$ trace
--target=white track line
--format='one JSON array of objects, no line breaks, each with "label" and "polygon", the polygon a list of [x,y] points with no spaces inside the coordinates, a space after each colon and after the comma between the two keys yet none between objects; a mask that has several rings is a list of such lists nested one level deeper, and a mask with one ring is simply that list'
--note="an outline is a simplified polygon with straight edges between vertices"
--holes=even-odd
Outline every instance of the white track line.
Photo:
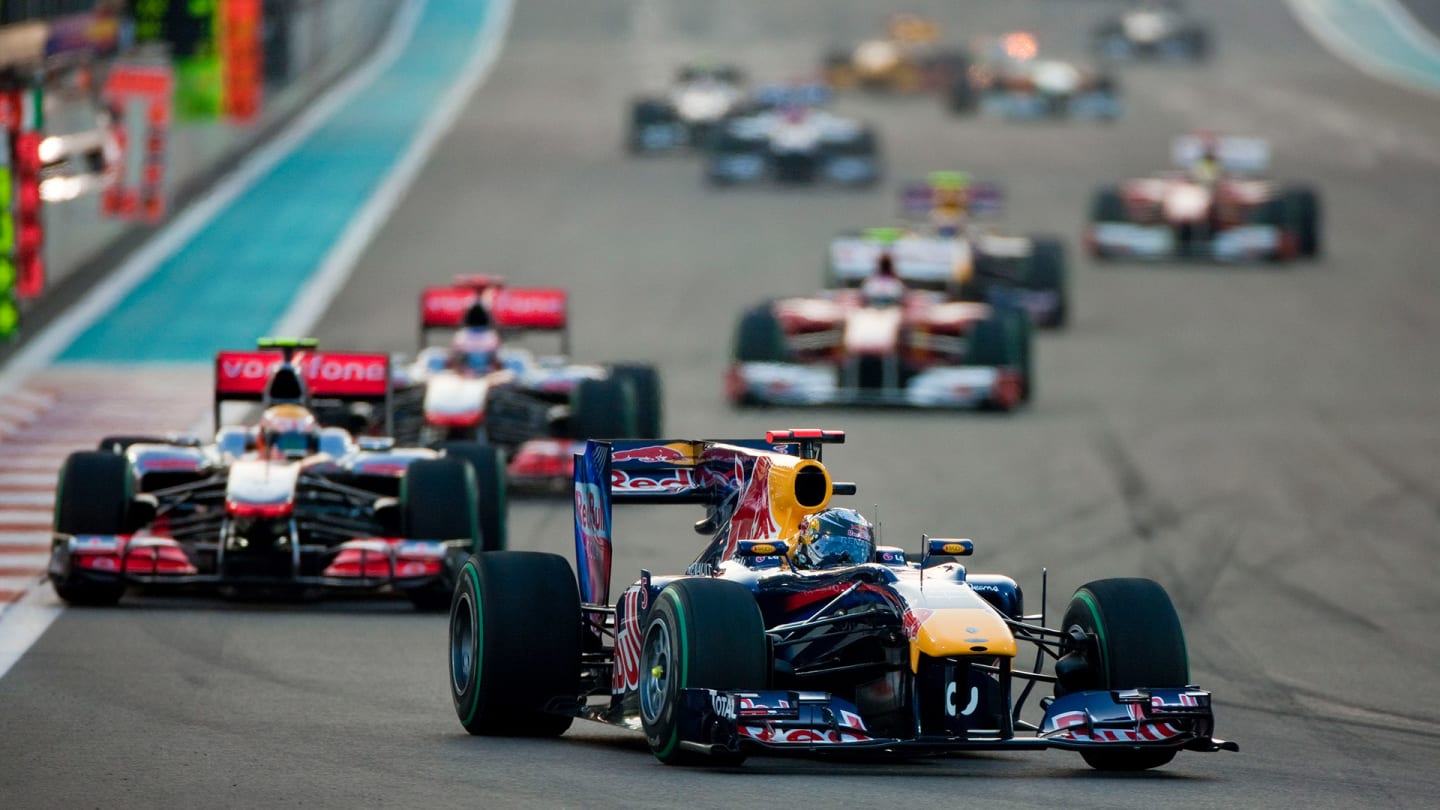
[{"label": "white track line", "polygon": [[404,197],[442,138],[452,129],[469,98],[489,74],[497,60],[512,17],[514,0],[493,0],[489,13],[495,15],[483,25],[477,37],[473,54],[454,83],[425,121],[399,161],[394,165],[327,254],[318,270],[294,296],[290,307],[271,330],[270,334],[309,334],[349,278],[360,256]]},{"label": "white track line", "polygon": [[[1326,0],[1286,0],[1293,15],[1312,36],[1330,51],[1362,72],[1380,81],[1399,85],[1433,96],[1440,96],[1440,76],[1385,59],[1350,35],[1348,31],[1325,13],[1323,7],[1330,5]],[[1440,59],[1440,42],[1395,0],[1367,0],[1378,15],[1388,18],[1398,34],[1409,41],[1417,50]]]}]

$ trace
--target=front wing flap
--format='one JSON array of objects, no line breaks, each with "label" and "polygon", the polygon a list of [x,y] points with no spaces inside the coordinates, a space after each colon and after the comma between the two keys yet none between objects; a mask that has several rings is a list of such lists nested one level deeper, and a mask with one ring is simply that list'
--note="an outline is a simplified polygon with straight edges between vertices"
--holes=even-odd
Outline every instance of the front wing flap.
[{"label": "front wing flap", "polygon": [[907,738],[872,736],[855,705],[827,693],[784,691],[722,691],[694,688],[682,690],[680,706],[680,745],[699,752],[742,751],[809,755],[852,752],[937,753],[971,750],[1038,750],[1052,748],[1071,750],[1124,747],[1180,748],[1201,751],[1238,750],[1238,744],[1212,738],[1213,719],[1208,692],[1187,687],[1182,689],[1076,692],[1051,702],[1037,734],[1007,737],[997,732],[980,732],[965,736],[926,735]]}]

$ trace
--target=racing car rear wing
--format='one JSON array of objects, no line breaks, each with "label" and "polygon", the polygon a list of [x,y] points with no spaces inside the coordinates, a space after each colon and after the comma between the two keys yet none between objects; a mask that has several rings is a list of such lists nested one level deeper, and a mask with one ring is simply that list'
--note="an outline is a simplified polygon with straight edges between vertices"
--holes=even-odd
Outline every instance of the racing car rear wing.
[{"label": "racing car rear wing", "polygon": [[997,183],[971,180],[964,172],[942,171],[930,173],[925,180],[907,182],[900,187],[900,213],[902,217],[914,219],[927,217],[939,207],[963,205],[965,215],[973,217],[1001,215],[1004,207],[1004,191]]},{"label": "racing car rear wing", "polygon": [[[425,288],[421,296],[421,346],[428,342],[430,331],[437,329],[454,329],[470,326],[490,326],[504,333],[531,331],[559,332],[561,336],[563,353],[569,354],[568,325],[568,296],[565,290],[556,288],[509,288],[500,286],[498,280],[485,285],[466,283]],[[479,277],[490,282],[494,277]]]},{"label": "racing car rear wing", "polygon": [[[297,378],[303,386],[297,390],[280,392],[283,398],[309,405],[317,401],[378,403],[383,405],[386,435],[391,433],[392,400],[390,357],[384,353],[324,352],[315,350],[313,341],[302,342],[262,340],[260,349],[245,351],[219,351],[215,360],[214,409],[215,426],[220,427],[222,403],[232,401],[264,402],[273,397],[283,375],[287,378],[283,384],[291,387]],[[280,375],[282,369],[293,370],[293,374]]]},{"label": "racing car rear wing", "polygon": [[703,504],[708,514],[695,528],[705,534],[723,533],[730,546],[740,539],[778,538],[791,532],[801,516],[824,508],[833,495],[853,495],[855,484],[833,481],[820,459],[822,444],[844,442],[843,431],[813,430],[768,431],[765,440],[644,440],[588,441],[584,452],[576,455],[574,467],[574,515],[577,567],[582,602],[589,605],[607,605],[609,596],[612,502]]}]

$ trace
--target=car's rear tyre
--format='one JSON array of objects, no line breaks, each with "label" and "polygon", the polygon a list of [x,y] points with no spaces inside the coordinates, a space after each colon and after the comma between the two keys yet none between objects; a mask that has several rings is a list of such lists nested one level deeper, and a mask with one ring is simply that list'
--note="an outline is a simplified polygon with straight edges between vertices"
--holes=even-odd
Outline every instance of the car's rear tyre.
[{"label": "car's rear tyre", "polygon": [[[1097,188],[1092,195],[1090,214],[1091,227],[1105,223],[1124,222],[1128,220],[1124,199],[1118,186],[1111,185]],[[1091,250],[1092,258],[1105,259],[1111,257],[1096,243]]]},{"label": "car's rear tyre", "polygon": [[581,620],[578,588],[568,562],[558,555],[536,552],[502,551],[472,556],[461,569],[450,607],[449,639],[450,689],[457,717],[468,732],[475,735],[556,736],[568,729],[575,716],[565,711],[578,708],[580,686]]},{"label": "car's rear tyre", "polygon": [[1287,188],[1283,195],[1292,199],[1297,210],[1298,228],[1299,256],[1306,258],[1315,258],[1321,255],[1323,249],[1322,230],[1322,212],[1319,194],[1313,187],[1301,185]]},{"label": "car's rear tyre", "polygon": [[[476,497],[476,474],[470,462],[457,458],[413,461],[402,476],[400,489],[401,525],[403,536],[413,539],[434,540],[469,539],[471,552],[482,549]],[[446,565],[440,579],[429,585],[407,589],[405,593],[416,608],[430,613],[444,610],[455,587],[455,573]]]},{"label": "car's rear tyre", "polygon": [[770,664],[763,620],[752,593],[737,583],[719,579],[689,578],[676,580],[661,591],[649,613],[642,647],[639,688],[642,726],[653,754],[664,764],[740,764],[744,754],[704,755],[684,750],[679,743],[681,691],[685,689],[745,690],[764,689],[768,684]]},{"label": "car's rear tyre", "polygon": [[447,442],[440,445],[446,457],[463,459],[471,464],[475,479],[476,506],[480,530],[480,544],[478,550],[485,551],[503,550],[508,547],[508,513],[507,484],[505,463],[500,449],[494,446],[469,442]]},{"label": "car's rear tyre", "polygon": [[627,380],[613,377],[603,379],[584,379],[576,386],[571,399],[571,421],[572,435],[579,439],[602,439],[635,437],[638,431],[636,400],[634,389]]},{"label": "car's rear tyre", "polygon": [[[1056,695],[1077,691],[1146,688],[1181,688],[1189,683],[1188,656],[1181,624],[1168,594],[1157,582],[1141,578],[1115,578],[1089,582],[1076,591],[1062,619],[1061,630],[1068,632],[1077,627],[1091,641],[1077,649],[1072,649],[1057,665]],[[1113,771],[1135,771],[1158,767],[1173,759],[1176,750],[1151,748],[1107,749],[1081,752],[1085,761],[1095,769]]]},{"label": "car's rear tyre", "polygon": [[663,391],[658,371],[653,365],[631,364],[619,364],[612,368],[611,376],[628,382],[634,394],[636,417],[636,437],[644,439],[661,438],[663,431]]},{"label": "car's rear tyre", "polygon": [[[132,487],[129,465],[125,457],[114,452],[88,451],[70,453],[58,475],[53,528],[57,534],[76,535],[123,535],[129,533],[127,524]],[[107,606],[117,604],[127,588],[117,571],[112,582],[97,582],[93,578],[77,576],[72,570],[61,576],[52,576],[52,584],[58,596],[68,603],[78,605]]]},{"label": "car's rear tyre", "polygon": [[1056,308],[1042,325],[1054,328],[1066,326],[1068,318],[1069,293],[1064,244],[1059,238],[1046,236],[1034,236],[1030,269],[1025,286],[1030,289],[1055,292],[1057,299]]},{"label": "car's rear tyre", "polygon": [[786,362],[788,358],[784,329],[770,304],[766,303],[752,308],[742,315],[737,325],[733,350],[735,360],[742,363],[753,362]]}]

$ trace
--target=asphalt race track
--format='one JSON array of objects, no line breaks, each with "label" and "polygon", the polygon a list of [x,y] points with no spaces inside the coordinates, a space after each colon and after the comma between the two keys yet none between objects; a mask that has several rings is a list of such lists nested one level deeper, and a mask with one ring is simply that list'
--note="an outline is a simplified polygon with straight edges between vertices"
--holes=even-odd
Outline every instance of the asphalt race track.
[{"label": "asphalt race track", "polygon": [[[317,331],[323,346],[397,350],[414,347],[418,288],[460,272],[502,272],[518,283],[567,285],[580,358],[657,361],[665,378],[668,433],[675,437],[758,436],[766,427],[844,427],[850,442],[826,455],[838,478],[859,482],[855,505],[879,515],[887,542],[917,548],[922,531],[974,537],[973,570],[1013,574],[1038,608],[1041,567],[1049,567],[1051,612],[1082,582],[1107,576],[1153,576],[1169,589],[1185,622],[1194,680],[1216,694],[1217,735],[1240,742],[1241,754],[1182,754],[1166,769],[1116,779],[1090,771],[1075,754],[977,755],[902,763],[840,763],[753,758],[742,769],[688,770],[659,766],[638,734],[578,723],[557,741],[470,738],[457,723],[446,690],[446,621],[385,600],[296,605],[132,597],[115,610],[69,609],[0,683],[0,807],[379,806],[940,806],[1178,806],[1431,807],[1440,789],[1440,639],[1430,622],[1440,607],[1440,368],[1435,213],[1440,210],[1440,100],[1376,82],[1321,49],[1275,0],[1198,2],[1215,24],[1219,56],[1211,65],[1125,67],[1126,117],[1113,126],[952,120],[933,99],[850,98],[840,108],[881,122],[891,182],[880,191],[706,189],[687,158],[627,159],[620,146],[626,99],[662,87],[676,63],[694,57],[735,59],[758,77],[787,78],[812,72],[824,47],[867,35],[882,22],[882,4],[858,0],[527,0],[519,4],[501,60],[371,247]],[[844,226],[888,223],[894,211],[893,181],[958,167],[1007,187],[1011,226],[1066,235],[1073,251],[1073,328],[1040,340],[1036,406],[1013,416],[786,410],[733,413],[720,397],[732,321],[745,304],[817,287],[824,240]],[[1078,240],[1093,185],[1162,166],[1171,136],[1199,127],[1270,137],[1278,176],[1315,181],[1325,196],[1327,235],[1324,259],[1292,267],[1096,266],[1078,257]],[[1032,28],[1057,51],[1079,50],[1105,2],[883,3],[935,15],[950,33]],[[616,514],[616,580],[684,567],[698,549],[692,508],[620,507]],[[572,555],[570,504],[566,498],[512,503],[511,546]]]}]

